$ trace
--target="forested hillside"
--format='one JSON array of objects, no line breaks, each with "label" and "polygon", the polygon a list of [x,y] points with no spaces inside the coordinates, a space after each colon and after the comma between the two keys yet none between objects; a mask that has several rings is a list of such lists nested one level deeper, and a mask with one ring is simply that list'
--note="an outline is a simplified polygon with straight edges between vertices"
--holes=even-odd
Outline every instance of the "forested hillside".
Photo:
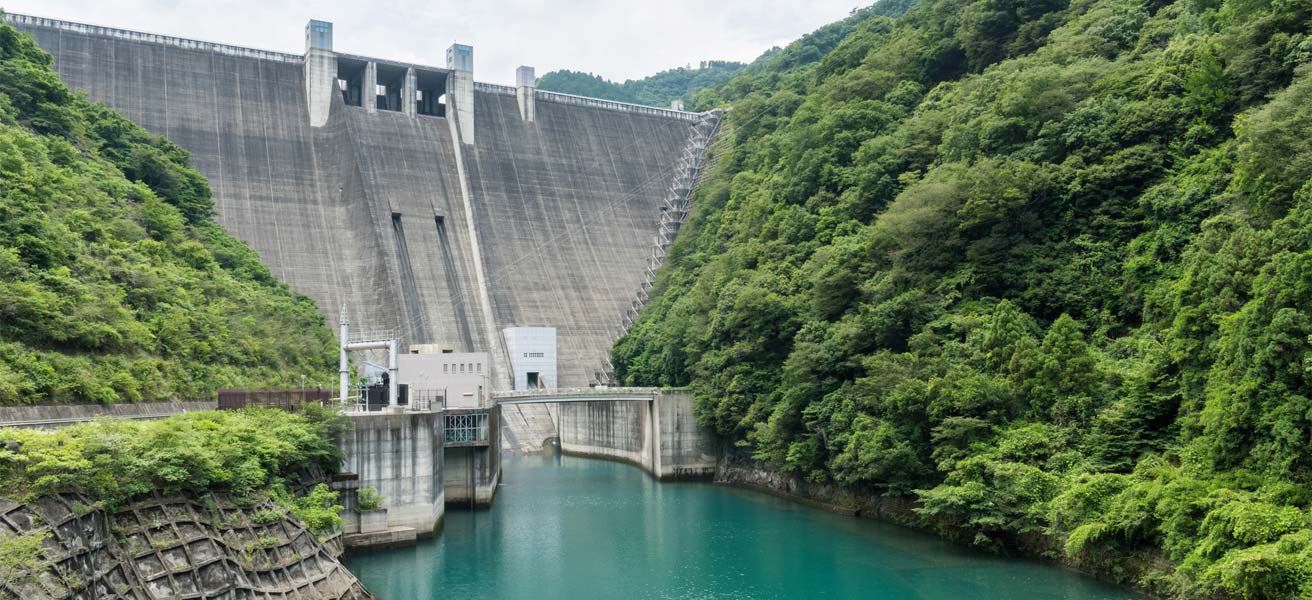
[{"label": "forested hillside", "polygon": [[690,100],[697,92],[723,83],[747,65],[743,63],[727,61],[704,61],[696,68],[681,67],[664,71],[639,80],[627,80],[621,83],[609,81],[595,74],[565,70],[553,71],[542,76],[537,82],[539,89],[663,108],[669,107],[672,100],[679,99]]},{"label": "forested hillside", "polygon": [[617,375],[627,384],[694,386],[700,418],[755,456],[800,477],[879,494],[916,498],[922,525],[987,548],[1049,556],[1170,598],[1312,598],[1312,78],[1312,3],[1300,0],[923,0],[904,13],[874,7],[807,37],[698,96],[696,108],[729,106],[722,159],[697,192],[695,207],[635,328],[613,349]]},{"label": "forested hillside", "polygon": [[182,149],[145,131],[110,110],[71,93],[52,72],[50,58],[25,35],[0,22],[0,404],[58,401],[107,402],[210,397],[217,387],[299,383],[302,375],[323,382],[335,363],[334,337],[311,301],[278,282],[250,248],[224,232],[212,218],[211,192]]}]

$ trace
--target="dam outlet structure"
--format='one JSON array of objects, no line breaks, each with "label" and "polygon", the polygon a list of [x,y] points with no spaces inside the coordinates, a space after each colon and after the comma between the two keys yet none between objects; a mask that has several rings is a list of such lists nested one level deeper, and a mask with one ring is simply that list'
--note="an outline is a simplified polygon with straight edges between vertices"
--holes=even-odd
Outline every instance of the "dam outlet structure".
[{"label": "dam outlet structure", "polygon": [[276,52],[15,14],[3,17],[53,56],[55,69],[67,84],[185,148],[211,186],[218,222],[256,250],[275,275],[312,299],[330,321],[342,304],[366,308],[356,321],[361,330],[396,331],[399,345],[436,344],[462,352],[489,352],[493,390],[513,389],[503,330],[522,325],[555,327],[559,370],[551,386],[583,387],[603,379],[611,344],[649,287],[654,256],[663,256],[684,214],[708,136],[722,118],[719,112],[691,113],[537,90],[532,67],[518,68],[513,87],[475,81],[474,47],[454,43],[441,67],[346,53],[336,49],[332,22],[308,21],[303,54]]}]

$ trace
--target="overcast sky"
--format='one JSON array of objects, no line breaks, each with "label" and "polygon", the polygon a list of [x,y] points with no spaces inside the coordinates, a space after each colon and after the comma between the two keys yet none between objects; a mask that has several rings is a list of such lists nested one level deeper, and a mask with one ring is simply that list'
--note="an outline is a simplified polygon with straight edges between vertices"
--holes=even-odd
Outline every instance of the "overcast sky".
[{"label": "overcast sky", "polygon": [[0,0],[0,7],[12,12],[300,54],[303,50],[305,21],[315,18],[334,22],[335,50],[443,67],[445,48],[455,41],[475,46],[475,79],[512,85],[514,68],[522,64],[536,67],[538,75],[565,68],[596,73],[613,80],[643,77],[665,69],[711,59],[749,61],[773,45],[783,45],[822,25],[839,19],[868,0],[702,0],[370,0]]}]

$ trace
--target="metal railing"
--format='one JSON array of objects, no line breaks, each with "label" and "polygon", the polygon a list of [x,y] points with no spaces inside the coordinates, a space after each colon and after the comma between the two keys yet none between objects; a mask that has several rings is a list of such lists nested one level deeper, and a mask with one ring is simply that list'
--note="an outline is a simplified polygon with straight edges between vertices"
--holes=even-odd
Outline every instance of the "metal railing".
[{"label": "metal railing", "polygon": [[474,89],[481,92],[502,95],[508,95],[512,96],[516,95],[517,88],[510,86],[475,81],[474,84]]},{"label": "metal railing", "polygon": [[[355,386],[354,393],[338,404],[341,410],[349,414],[355,414],[388,411],[388,406],[384,386]],[[405,412],[432,412],[444,409],[446,405],[447,391],[443,389],[412,389],[407,386],[402,386],[403,391],[398,399],[398,410]]]},{"label": "metal railing", "polygon": [[13,13],[5,13],[4,17],[10,24],[34,27],[40,27],[134,41],[166,45],[179,48],[211,52],[228,55],[290,63],[303,63],[303,56],[272,51],[247,48],[217,43],[121,29]]},{"label": "metal railing", "polygon": [[[691,127],[688,140],[676,166],[675,172],[661,207],[662,212],[657,224],[657,229],[642,281],[629,306],[622,317],[618,333],[612,335],[611,346],[630,329],[649,297],[649,292],[670,248],[676,239],[682,224],[692,210],[693,193],[707,164],[707,152],[718,132],[723,116],[722,111],[717,110],[695,115],[697,119]],[[610,383],[614,381],[613,366],[607,356],[597,373],[599,383]]]},{"label": "metal railing", "polygon": [[485,443],[489,441],[489,412],[477,412],[475,413],[458,413],[445,415],[444,426],[444,438],[447,444],[470,444]]},{"label": "metal railing", "polygon": [[360,331],[352,330],[349,335],[348,343],[358,343],[384,341],[396,339],[399,339],[397,330],[393,329],[382,329],[378,330],[370,330]]},{"label": "metal railing", "polygon": [[446,403],[447,391],[444,389],[416,389],[410,388],[407,392],[406,404],[407,410],[419,412],[427,412],[444,408]]},{"label": "metal railing", "polygon": [[696,122],[703,118],[703,114],[679,111],[615,101],[573,95],[556,92],[537,90],[536,95],[537,99],[566,104],[571,104],[641,114],[671,118],[692,122]]},{"label": "metal railing", "polygon": [[250,407],[277,408],[294,412],[307,404],[325,405],[332,402],[334,395],[330,388],[310,388],[264,389],[218,389],[217,409],[222,410],[236,410]]},{"label": "metal railing", "polygon": [[[299,55],[185,38],[20,14],[7,13],[3,16],[11,24],[29,27],[38,27],[170,46],[185,49],[212,52],[226,55],[298,64],[304,63],[304,57]],[[671,118],[694,122],[701,118],[702,114],[636,104],[541,90],[536,90],[536,98],[552,102],[588,106],[612,110]],[[516,95],[516,87],[480,82],[474,82],[475,91],[501,95]],[[391,64],[408,64],[338,53],[341,56]],[[434,67],[421,67],[437,71],[450,71]]]}]

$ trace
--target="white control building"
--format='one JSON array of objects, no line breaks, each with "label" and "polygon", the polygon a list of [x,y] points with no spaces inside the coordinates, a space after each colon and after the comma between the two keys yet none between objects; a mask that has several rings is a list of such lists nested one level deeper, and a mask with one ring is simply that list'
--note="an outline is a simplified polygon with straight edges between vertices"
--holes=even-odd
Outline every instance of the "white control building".
[{"label": "white control building", "polygon": [[398,383],[406,388],[406,395],[411,403],[442,397],[447,408],[477,408],[485,406],[488,400],[489,358],[488,353],[458,353],[446,351],[431,351],[429,345],[412,345],[409,353],[398,355]]},{"label": "white control building", "polygon": [[517,390],[540,389],[555,389],[557,385],[557,374],[556,329],[552,327],[508,327],[502,330],[511,365],[513,389]]}]

